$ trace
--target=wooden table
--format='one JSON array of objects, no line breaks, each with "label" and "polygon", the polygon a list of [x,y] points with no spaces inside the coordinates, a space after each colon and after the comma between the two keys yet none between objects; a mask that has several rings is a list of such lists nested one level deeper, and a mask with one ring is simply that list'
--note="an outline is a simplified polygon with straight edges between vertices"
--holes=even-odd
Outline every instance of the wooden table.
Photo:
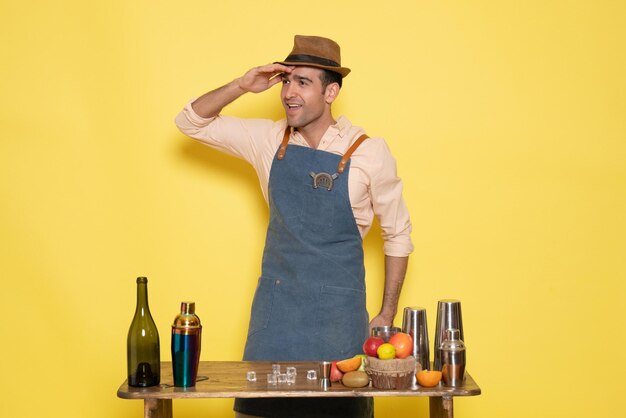
[{"label": "wooden table", "polygon": [[[318,381],[307,380],[306,375],[307,370],[318,370],[318,362],[274,362],[207,361],[200,362],[197,385],[191,388],[179,388],[173,386],[172,367],[170,362],[161,362],[161,385],[148,388],[129,387],[126,380],[117,391],[118,397],[126,399],[144,399],[144,418],[173,418],[172,399],[197,398],[256,398],[279,397],[430,397],[430,418],[453,418],[453,396],[477,396],[482,391],[468,373],[462,387],[451,388],[440,385],[433,388],[418,387],[401,390],[386,390],[369,387],[359,388],[348,388],[339,383],[334,383],[327,391],[321,388]],[[273,363],[281,365],[283,373],[289,365],[297,368],[296,384],[286,384],[282,383],[273,385],[267,383],[267,374],[271,372]],[[248,382],[245,375],[249,371],[256,371],[257,382]]]}]

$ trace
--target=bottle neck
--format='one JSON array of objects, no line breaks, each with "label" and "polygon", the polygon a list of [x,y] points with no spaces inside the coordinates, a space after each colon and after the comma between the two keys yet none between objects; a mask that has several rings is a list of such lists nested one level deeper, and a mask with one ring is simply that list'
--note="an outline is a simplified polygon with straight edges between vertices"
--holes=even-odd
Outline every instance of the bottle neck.
[{"label": "bottle neck", "polygon": [[143,316],[148,314],[149,310],[147,292],[147,283],[137,283],[137,297],[136,314]]}]

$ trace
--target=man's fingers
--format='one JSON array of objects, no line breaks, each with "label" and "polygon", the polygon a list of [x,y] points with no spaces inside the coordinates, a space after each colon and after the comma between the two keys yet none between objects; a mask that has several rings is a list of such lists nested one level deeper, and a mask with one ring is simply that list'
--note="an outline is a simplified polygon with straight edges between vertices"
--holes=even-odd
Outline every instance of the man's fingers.
[{"label": "man's fingers", "polygon": [[244,76],[240,78],[239,87],[246,91],[258,93],[267,89],[281,82],[281,74],[290,73],[295,67],[286,66],[281,64],[268,64],[262,66],[251,68]]},{"label": "man's fingers", "polygon": [[257,68],[258,72],[269,73],[273,75],[274,75],[282,73],[289,73],[292,71],[294,67],[291,67],[280,64],[268,64]]},{"label": "man's fingers", "polygon": [[275,76],[269,79],[268,84],[268,88],[269,88],[281,82],[282,81],[282,77],[279,75],[283,73],[280,73]]}]

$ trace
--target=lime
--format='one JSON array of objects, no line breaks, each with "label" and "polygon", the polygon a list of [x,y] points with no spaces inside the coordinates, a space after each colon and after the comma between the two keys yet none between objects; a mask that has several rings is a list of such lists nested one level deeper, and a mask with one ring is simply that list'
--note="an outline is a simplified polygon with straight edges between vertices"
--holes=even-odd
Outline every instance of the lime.
[{"label": "lime", "polygon": [[385,344],[380,345],[377,350],[377,355],[379,359],[383,360],[394,359],[396,354],[396,352],[395,347],[391,344],[387,343],[383,343]]},{"label": "lime", "polygon": [[359,357],[361,357],[361,364],[357,370],[360,371],[365,371],[365,367],[367,356],[364,354],[360,354],[356,356]]}]

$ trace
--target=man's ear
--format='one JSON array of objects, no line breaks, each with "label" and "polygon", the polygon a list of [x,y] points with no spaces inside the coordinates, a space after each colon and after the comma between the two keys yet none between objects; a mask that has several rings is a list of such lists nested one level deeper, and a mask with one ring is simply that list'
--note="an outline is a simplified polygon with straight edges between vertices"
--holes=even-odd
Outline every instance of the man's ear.
[{"label": "man's ear", "polygon": [[333,103],[339,94],[340,88],[338,83],[331,83],[326,87],[324,95],[326,103],[329,104]]}]

